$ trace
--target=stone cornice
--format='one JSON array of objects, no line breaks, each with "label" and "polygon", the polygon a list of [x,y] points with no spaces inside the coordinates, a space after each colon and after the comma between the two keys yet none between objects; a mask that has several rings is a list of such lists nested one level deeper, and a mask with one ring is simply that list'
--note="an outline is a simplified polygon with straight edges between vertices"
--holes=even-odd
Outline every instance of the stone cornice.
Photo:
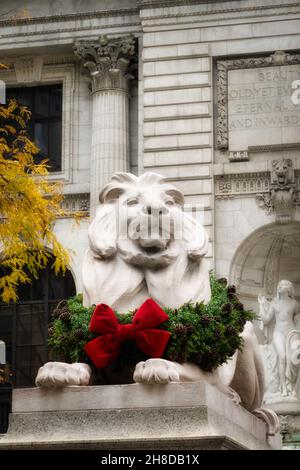
[{"label": "stone cornice", "polygon": [[131,62],[135,60],[136,56],[136,44],[134,36],[130,35],[113,38],[108,38],[104,34],[96,41],[91,42],[87,41],[80,41],[75,44],[73,49],[76,56],[82,61],[84,68],[88,70],[91,80],[92,92],[103,90],[119,89],[127,92],[129,79],[134,77],[129,74],[129,67]]},{"label": "stone cornice", "polygon": [[127,16],[138,15],[138,8],[126,9],[110,9],[97,11],[83,12],[68,14],[31,17],[30,16],[21,18],[11,18],[0,20],[0,27],[11,26],[31,25],[32,24],[45,23],[62,22],[71,21],[79,19],[89,19],[118,16]]},{"label": "stone cornice", "polygon": [[[180,6],[203,4],[211,4],[213,5],[217,3],[215,0],[137,0],[137,4],[140,9],[157,8],[175,7]],[[232,0],[220,0],[219,3],[233,2],[232,1]]]},{"label": "stone cornice", "polygon": [[[230,13],[240,13],[272,10],[272,14],[273,15],[273,10],[280,9],[285,9],[300,7],[300,1],[285,3],[280,4],[244,6],[232,8],[213,8],[204,10],[204,9],[199,10],[199,15],[203,16],[216,15]],[[151,0],[144,2],[141,0],[138,4],[140,10],[154,9],[154,12],[156,8],[170,8],[175,7],[199,5],[207,3],[209,1],[193,0],[181,0],[167,1]],[[161,18],[165,18],[175,16],[179,16],[179,12],[173,13],[171,11],[165,14],[160,14],[156,15],[155,12],[152,16],[146,17],[143,13],[143,20],[144,20],[156,17]],[[185,13],[180,11],[180,16],[194,16],[195,11]],[[224,2],[232,3],[230,0],[223,0],[218,3],[226,3]],[[211,3],[215,5],[217,3]]]},{"label": "stone cornice", "polygon": [[[139,16],[139,11],[150,9],[156,9],[206,4],[210,3],[216,6],[216,2],[205,0],[137,0],[137,7],[124,9],[111,9],[95,11],[81,12],[57,15],[38,16],[32,17],[28,16],[24,17],[13,17],[0,20],[0,28],[10,26],[18,26],[51,23],[60,23],[78,20],[124,16]],[[199,11],[200,16],[217,15],[227,13],[233,13],[262,10],[287,9],[289,8],[300,7],[300,1],[271,5],[249,6],[230,8],[231,7],[219,9],[213,8]],[[165,18],[179,15],[174,13],[168,12],[167,14],[157,15],[161,18]],[[187,13],[180,12],[180,16],[190,16],[195,14],[195,12]],[[230,4],[232,0],[223,0],[219,3],[226,3]],[[12,35],[4,35],[7,37]],[[146,19],[143,14],[143,19]]]}]

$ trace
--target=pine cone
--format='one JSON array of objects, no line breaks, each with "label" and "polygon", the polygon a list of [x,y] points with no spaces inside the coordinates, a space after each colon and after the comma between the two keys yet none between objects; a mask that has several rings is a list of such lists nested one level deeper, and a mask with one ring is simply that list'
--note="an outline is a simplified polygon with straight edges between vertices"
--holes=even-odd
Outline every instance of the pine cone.
[{"label": "pine cone", "polygon": [[59,317],[65,324],[69,324],[71,320],[71,315],[69,310],[65,309],[60,315]]},{"label": "pine cone", "polygon": [[243,331],[245,324],[247,320],[244,318],[240,317],[237,322],[238,324],[238,328],[239,326],[240,331]]},{"label": "pine cone", "polygon": [[53,335],[54,331],[53,325],[52,327],[51,325],[48,329],[48,335],[49,337]]},{"label": "pine cone", "polygon": [[200,320],[200,321],[202,325],[202,326],[206,326],[210,324],[212,320],[212,318],[208,315],[202,315],[201,319]]},{"label": "pine cone", "polygon": [[186,328],[187,334],[191,334],[195,331],[195,327],[191,325],[190,325],[186,326]]},{"label": "pine cone", "polygon": [[80,340],[84,338],[84,332],[83,328],[78,328],[74,333],[75,338],[78,340]]},{"label": "pine cone", "polygon": [[229,286],[228,285],[227,291],[229,295],[229,293],[232,294],[236,293],[236,287],[233,285]]},{"label": "pine cone", "polygon": [[220,323],[222,320],[220,316],[218,315],[217,315],[213,317],[215,322],[216,322]]},{"label": "pine cone", "polygon": [[241,312],[244,312],[244,307],[242,303],[241,302],[237,302],[235,305],[235,308]]},{"label": "pine cone", "polygon": [[217,282],[220,284],[227,286],[227,279],[223,277],[218,279],[217,278]]},{"label": "pine cone", "polygon": [[218,340],[220,339],[221,335],[221,330],[218,328],[217,328],[214,333],[215,338]]},{"label": "pine cone", "polygon": [[237,335],[237,331],[235,327],[231,325],[228,325],[226,328],[226,334],[229,336],[235,336]]},{"label": "pine cone", "polygon": [[68,308],[68,305],[66,300],[63,300],[59,302],[55,308],[52,313],[52,317],[55,318],[59,318],[60,315],[65,308]]},{"label": "pine cone", "polygon": [[227,303],[223,304],[223,305],[221,309],[222,314],[228,316],[231,314],[232,310],[232,305],[230,303]]},{"label": "pine cone", "polygon": [[68,340],[69,334],[67,333],[65,333],[61,335],[59,339],[60,339],[60,343],[64,342],[67,338]]},{"label": "pine cone", "polygon": [[180,336],[184,336],[187,332],[187,328],[186,326],[182,324],[178,324],[175,328],[174,331],[176,335],[180,337]]}]

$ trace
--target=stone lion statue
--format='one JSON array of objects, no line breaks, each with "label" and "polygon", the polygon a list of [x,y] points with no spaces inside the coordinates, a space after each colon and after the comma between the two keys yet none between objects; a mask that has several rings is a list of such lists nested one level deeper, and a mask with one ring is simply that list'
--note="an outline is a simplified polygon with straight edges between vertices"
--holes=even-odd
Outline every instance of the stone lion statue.
[{"label": "stone lion statue", "polygon": [[[126,173],[116,173],[100,194],[100,205],[89,229],[89,247],[84,258],[82,274],[84,290],[83,301],[85,306],[102,303],[107,304],[119,312],[125,312],[139,307],[149,296],[161,306],[176,308],[187,302],[208,302],[211,296],[208,270],[204,256],[208,249],[208,238],[202,225],[193,217],[183,210],[184,196],[176,187],[169,183],[160,175],[153,173],[146,173],[139,177]],[[263,366],[260,359],[258,347],[252,324],[248,322],[243,333],[244,346],[242,351],[237,351],[229,361],[211,373],[203,372],[197,365],[190,363],[181,364],[162,359],[149,359],[136,365],[133,377],[134,382],[162,384],[173,381],[195,381],[204,379],[250,411],[260,408],[264,392]],[[86,364],[68,364],[53,362],[45,365],[39,370],[36,381],[37,386],[87,385],[90,381],[92,369]],[[276,419],[270,410],[256,412],[276,427]]]},{"label": "stone lion statue", "polygon": [[138,178],[130,173],[119,173],[112,177],[111,181],[100,194],[100,204],[95,218],[89,227],[89,248],[84,259],[82,272],[84,289],[83,301],[86,306],[105,302],[117,311],[124,312],[138,307],[149,297],[153,298],[157,303],[175,308],[180,306],[187,301],[208,301],[210,297],[210,289],[208,271],[204,257],[208,248],[208,238],[202,226],[190,215],[182,211],[184,200],[183,194],[173,186],[169,184],[159,175],[148,172]]}]

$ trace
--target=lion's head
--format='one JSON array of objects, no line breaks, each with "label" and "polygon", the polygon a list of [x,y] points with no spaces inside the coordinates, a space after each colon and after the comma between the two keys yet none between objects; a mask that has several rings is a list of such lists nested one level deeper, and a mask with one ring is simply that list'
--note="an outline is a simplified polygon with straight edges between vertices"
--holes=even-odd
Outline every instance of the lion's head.
[{"label": "lion's head", "polygon": [[139,177],[126,173],[117,173],[103,189],[99,195],[100,203],[96,215],[89,228],[89,246],[83,262],[84,305],[105,303],[122,312],[139,307],[146,298],[151,297],[160,304],[177,307],[188,301],[208,301],[210,297],[209,275],[204,258],[208,248],[208,238],[202,225],[185,210],[183,194],[162,176],[154,173],[146,173]]},{"label": "lion's head", "polygon": [[95,218],[89,229],[89,235],[90,247],[95,255],[103,259],[112,257],[118,252],[124,260],[133,264],[150,268],[167,266],[183,249],[184,243],[190,257],[204,256],[208,245],[203,238],[203,230],[199,230],[199,226],[193,218],[183,212],[184,198],[183,194],[171,184],[167,182],[163,176],[148,172],[139,177],[126,173],[117,173],[103,189],[99,196],[100,204]]},{"label": "lion's head", "polygon": [[280,160],[273,160],[272,163],[272,184],[275,184],[279,186],[284,186],[288,184],[293,182],[293,178],[292,161],[291,159],[284,159]]}]

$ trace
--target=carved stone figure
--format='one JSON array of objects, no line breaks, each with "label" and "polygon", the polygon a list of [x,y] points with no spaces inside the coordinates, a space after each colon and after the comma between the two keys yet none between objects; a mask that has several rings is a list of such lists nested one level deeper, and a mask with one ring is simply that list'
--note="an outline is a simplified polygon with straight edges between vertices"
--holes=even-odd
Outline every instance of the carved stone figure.
[{"label": "carved stone figure", "polygon": [[[100,193],[100,206],[89,230],[89,246],[83,265],[84,305],[105,303],[122,313],[138,307],[150,296],[161,306],[178,307],[187,302],[208,302],[210,298],[209,274],[204,257],[208,248],[208,239],[203,227],[197,220],[183,211],[184,195],[161,176],[153,173],[146,173],[139,177],[126,173],[117,173]],[[236,351],[233,357],[226,363],[212,372],[204,372],[197,365],[190,363],[181,364],[162,359],[149,359],[136,365],[133,377],[134,382],[162,384],[173,381],[189,381],[206,380],[235,401],[264,419],[271,425],[271,432],[276,432],[278,420],[272,411],[260,409],[264,393],[264,375],[258,346],[252,325],[248,321],[242,334],[244,345],[242,351]],[[86,364],[69,365],[61,363],[48,363],[40,369],[36,381],[38,386],[88,385],[90,376]]]},{"label": "carved stone figure", "polygon": [[119,173],[112,177],[111,181],[100,194],[100,205],[95,218],[89,227],[89,246],[83,264],[84,305],[104,303],[121,312],[139,307],[148,297],[152,297],[158,304],[177,308],[187,301],[208,301],[210,297],[210,287],[205,257],[208,247],[208,238],[202,226],[190,215],[182,211],[184,200],[182,193],[155,173],[146,173],[139,177],[126,173]]},{"label": "carved stone figure", "polygon": [[291,222],[294,208],[297,203],[298,191],[296,190],[295,179],[295,174],[292,160],[290,159],[272,160],[272,166],[270,188],[270,193],[259,193],[256,197],[259,207],[265,209],[268,214],[275,213],[276,215],[276,220],[280,223]]},{"label": "carved stone figure", "polygon": [[260,317],[262,321],[262,326],[266,339],[268,345],[272,346],[275,357],[274,362],[274,355],[268,348],[269,361],[273,363],[272,371],[270,371],[270,382],[276,380],[276,374],[279,379],[280,391],[281,397],[296,396],[300,397],[300,310],[294,297],[294,291],[293,284],[287,280],[281,280],[278,285],[276,297],[270,302],[263,296],[258,297],[260,309]]}]

